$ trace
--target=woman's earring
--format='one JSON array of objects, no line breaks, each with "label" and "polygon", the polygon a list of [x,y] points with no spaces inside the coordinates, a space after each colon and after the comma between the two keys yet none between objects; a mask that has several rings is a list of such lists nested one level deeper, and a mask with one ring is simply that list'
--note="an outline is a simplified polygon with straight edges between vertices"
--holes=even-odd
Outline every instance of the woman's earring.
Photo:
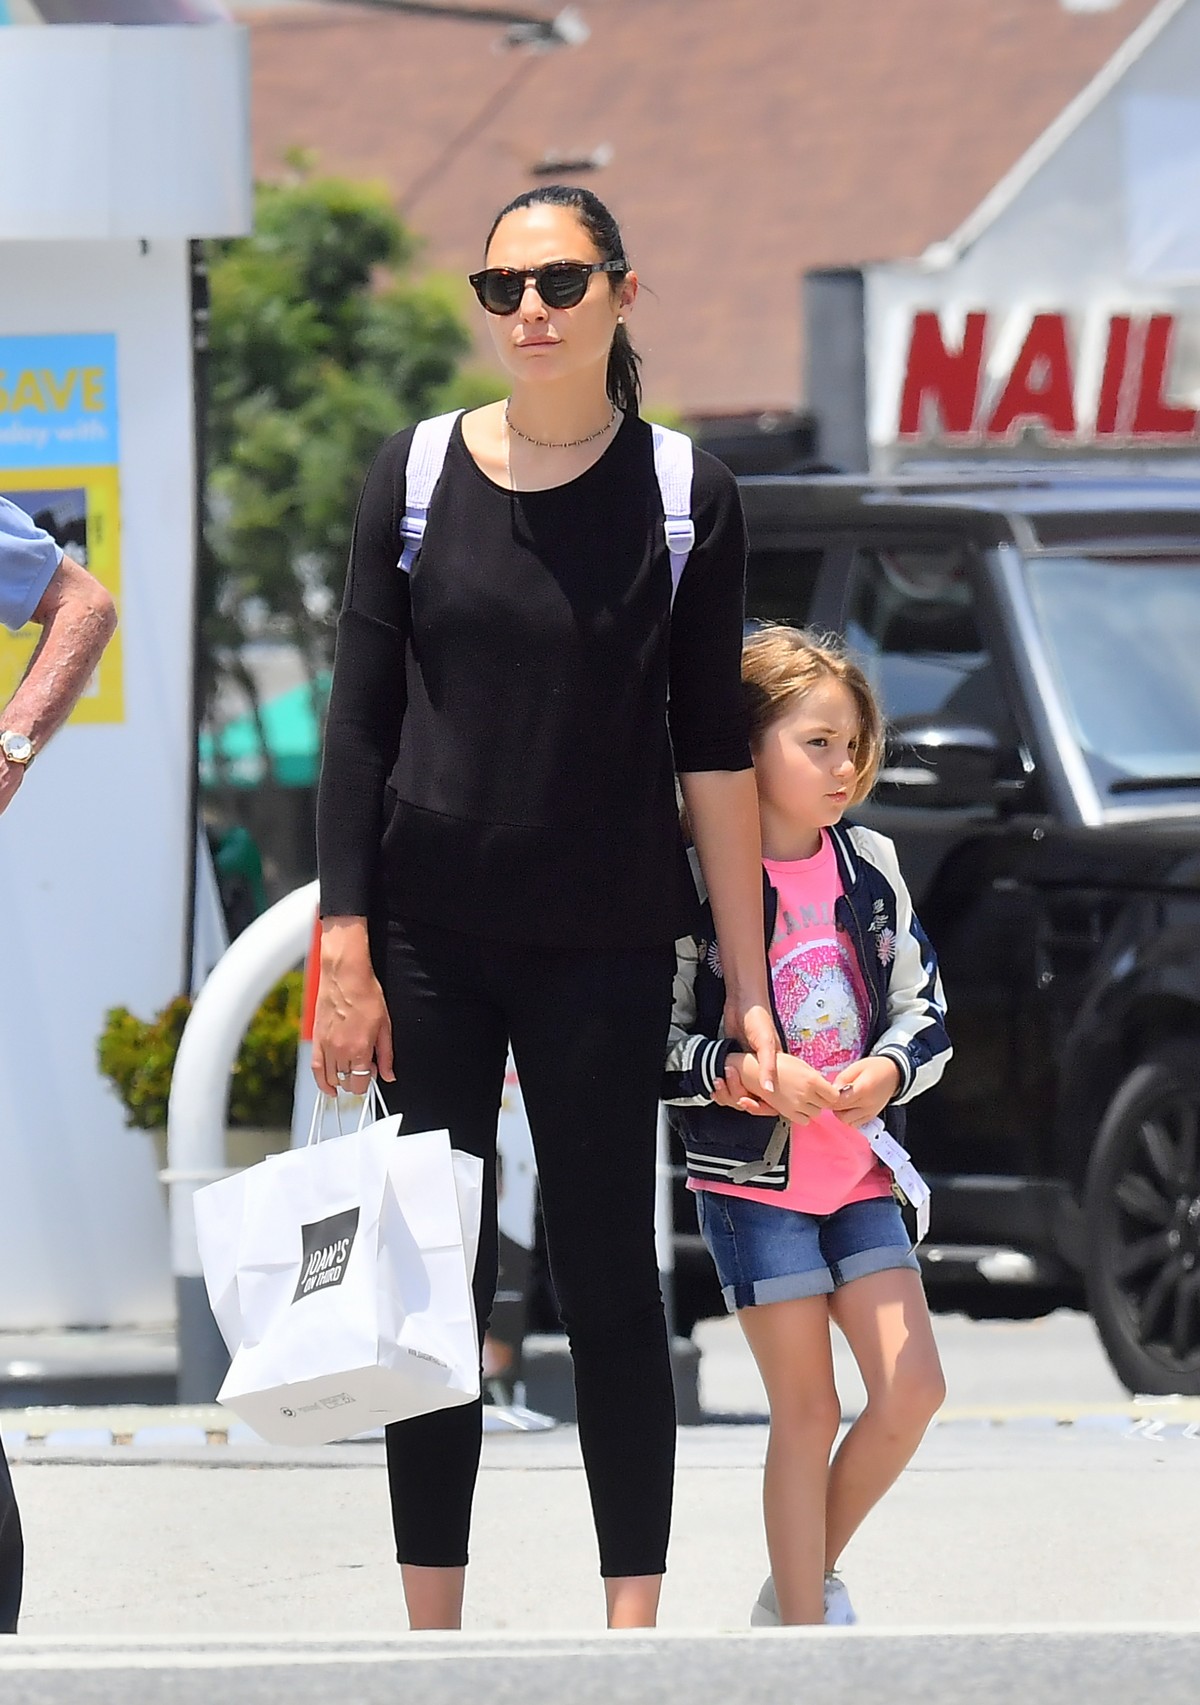
[{"label": "woman's earring", "polygon": [[618,315],[617,325],[624,325],[625,320],[623,315]]}]

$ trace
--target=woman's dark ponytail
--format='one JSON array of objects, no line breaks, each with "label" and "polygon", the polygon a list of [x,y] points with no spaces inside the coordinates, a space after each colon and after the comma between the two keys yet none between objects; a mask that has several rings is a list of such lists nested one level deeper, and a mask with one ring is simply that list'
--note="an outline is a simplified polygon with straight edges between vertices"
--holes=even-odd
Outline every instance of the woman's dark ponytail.
[{"label": "woman's dark ponytail", "polygon": [[[560,206],[574,211],[603,260],[622,260],[628,269],[621,232],[611,212],[593,192],[576,186],[549,184],[526,192],[512,200],[496,217],[488,234],[485,251],[502,220],[512,212],[537,205]],[[606,387],[609,400],[626,414],[638,414],[641,400],[640,358],[634,348],[625,325],[620,322],[616,328],[607,363]],[[612,290],[618,290],[625,274],[609,274]]]},{"label": "woman's dark ponytail", "polygon": [[607,363],[606,386],[609,400],[625,414],[638,414],[641,397],[640,358],[633,347],[625,324],[619,323],[616,328]]}]

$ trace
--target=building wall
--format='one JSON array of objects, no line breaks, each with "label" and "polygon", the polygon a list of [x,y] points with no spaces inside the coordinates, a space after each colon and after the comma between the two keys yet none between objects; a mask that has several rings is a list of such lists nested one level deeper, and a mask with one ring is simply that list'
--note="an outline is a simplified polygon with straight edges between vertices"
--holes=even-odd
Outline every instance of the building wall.
[{"label": "building wall", "polygon": [[531,184],[538,160],[611,148],[610,162],[582,179],[613,205],[623,223],[630,254],[646,286],[630,327],[644,354],[649,399],[698,414],[793,408],[801,396],[800,278],[807,268],[915,255],[954,229],[1150,11],[1153,0],[1126,0],[1107,12],[1070,13],[1054,0],[947,5],[944,0],[841,0],[835,5],[802,5],[789,0],[581,0],[591,37],[583,46],[530,56],[503,46],[501,29],[327,4],[246,13],[252,27],[254,146],[258,175],[279,177],[289,147],[312,149],[319,169],[383,181],[426,244],[427,264],[462,276],[476,265],[493,212]]}]

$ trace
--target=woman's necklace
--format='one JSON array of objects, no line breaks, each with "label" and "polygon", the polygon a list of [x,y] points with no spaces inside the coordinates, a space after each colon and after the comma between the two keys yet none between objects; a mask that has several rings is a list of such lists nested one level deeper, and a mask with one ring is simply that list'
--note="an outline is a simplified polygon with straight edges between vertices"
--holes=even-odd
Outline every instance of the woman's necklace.
[{"label": "woman's necklace", "polygon": [[565,449],[579,447],[594,441],[609,432],[618,418],[618,409],[613,405],[609,420],[601,427],[590,434],[572,441],[544,441],[531,437],[520,430],[510,419],[510,399],[505,402],[504,417],[506,426],[511,433],[530,445],[541,448]]}]

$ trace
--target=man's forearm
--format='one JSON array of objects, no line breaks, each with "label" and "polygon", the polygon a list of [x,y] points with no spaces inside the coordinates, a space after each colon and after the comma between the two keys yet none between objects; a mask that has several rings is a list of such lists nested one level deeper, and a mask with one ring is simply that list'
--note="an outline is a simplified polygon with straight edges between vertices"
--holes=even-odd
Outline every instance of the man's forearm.
[{"label": "man's forearm", "polygon": [[106,591],[80,568],[64,558],[75,574],[68,577],[66,590],[52,588],[33,618],[43,622],[43,634],[16,692],[0,714],[0,727],[27,734],[39,749],[66,720],[90,680],[118,622],[114,605]]}]

